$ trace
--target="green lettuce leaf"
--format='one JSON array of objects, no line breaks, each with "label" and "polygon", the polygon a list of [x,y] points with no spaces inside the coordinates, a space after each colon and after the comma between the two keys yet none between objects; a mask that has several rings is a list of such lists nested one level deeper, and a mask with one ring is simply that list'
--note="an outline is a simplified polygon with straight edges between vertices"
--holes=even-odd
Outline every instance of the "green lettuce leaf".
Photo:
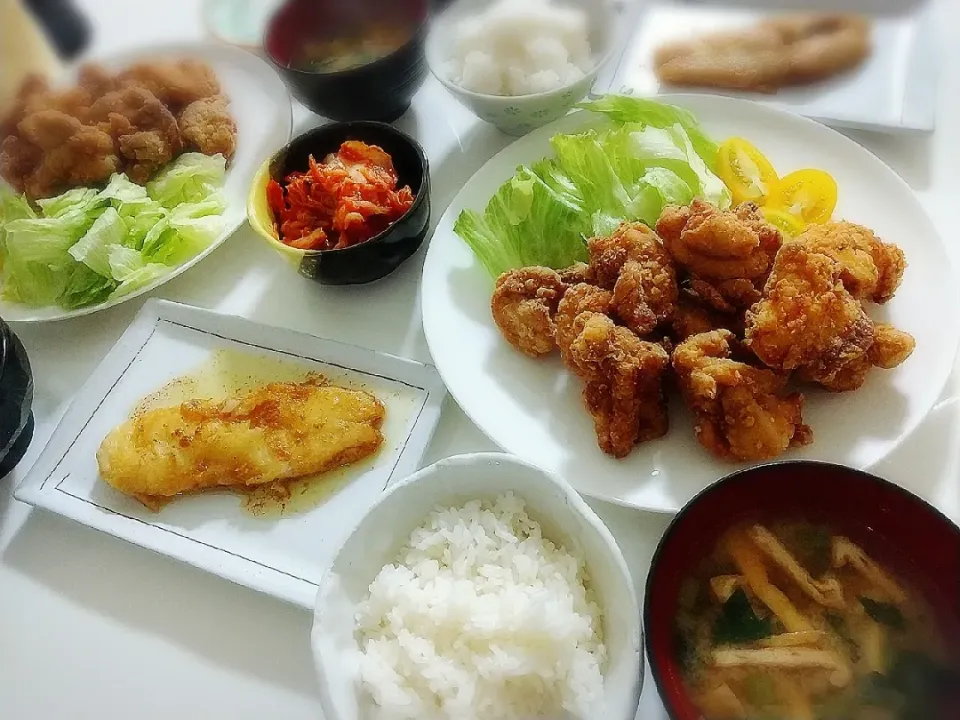
[{"label": "green lettuce leaf", "polygon": [[482,215],[473,211],[463,211],[455,224],[455,230],[467,243],[492,275],[498,275],[513,267],[535,264],[561,267],[587,258],[582,234],[590,230],[581,207],[571,202],[568,197],[556,192],[529,167],[520,167],[515,175],[497,191]]},{"label": "green lettuce leaf", "polygon": [[183,203],[199,203],[206,199],[224,185],[225,173],[225,161],[222,155],[209,156],[198,153],[185,153],[179,157],[156,176],[147,186],[148,195],[169,210]]},{"label": "green lettuce leaf", "polygon": [[609,94],[595,100],[583,102],[578,107],[604,115],[619,124],[637,123],[655,128],[664,129],[678,125],[684,130],[696,152],[711,171],[715,173],[718,150],[718,145],[705,134],[695,116],[689,111],[678,107],[648,99],[622,95]]},{"label": "green lettuce leaf", "polygon": [[106,300],[118,285],[113,279],[95,272],[82,263],[75,263],[65,286],[58,299],[58,304],[65,309],[74,309],[102,302]]},{"label": "green lettuce leaf", "polygon": [[127,236],[127,226],[115,209],[111,207],[106,210],[93,224],[80,240],[69,249],[69,254],[78,262],[82,263],[92,270],[107,278],[112,277],[109,261],[109,254],[112,248],[123,244]]},{"label": "green lettuce leaf", "polygon": [[98,200],[105,202],[110,202],[115,208],[124,203],[138,202],[148,198],[147,190],[142,186],[130,181],[125,174],[114,174],[107,185],[98,195]]},{"label": "green lettuce leaf", "polygon": [[543,265],[559,269],[586,258],[584,238],[590,235],[609,235],[623,222],[641,221],[652,227],[667,204],[687,205],[698,196],[722,208],[730,207],[730,193],[713,171],[718,146],[705,135],[693,115],[686,110],[648,100],[619,96],[609,97],[586,103],[581,106],[606,116],[607,121],[598,129],[576,134],[556,134],[550,141],[555,155],[522,168],[498,190],[483,213],[464,210],[454,227],[492,276],[522,265]]},{"label": "green lettuce leaf", "polygon": [[115,298],[123,296],[148,285],[171,271],[171,268],[167,265],[155,263],[148,263],[127,276],[125,280],[113,291],[111,298]]},{"label": "green lettuce leaf", "polygon": [[4,223],[3,297],[8,300],[37,306],[54,304],[66,286],[75,263],[69,251],[85,231],[85,223],[78,223],[73,216],[70,221],[60,218],[25,218]]},{"label": "green lettuce leaf", "polygon": [[685,181],[694,190],[694,194],[721,208],[728,208],[731,203],[731,195],[725,185],[707,166],[694,149],[689,138],[680,125],[664,129],[649,127],[630,133],[631,142],[628,151],[647,168],[660,167],[669,170]]},{"label": "green lettuce leaf", "polygon": [[37,204],[40,208],[44,217],[51,218],[61,217],[75,212],[88,213],[99,201],[98,194],[95,189],[87,188],[74,188],[56,197],[37,200]]}]

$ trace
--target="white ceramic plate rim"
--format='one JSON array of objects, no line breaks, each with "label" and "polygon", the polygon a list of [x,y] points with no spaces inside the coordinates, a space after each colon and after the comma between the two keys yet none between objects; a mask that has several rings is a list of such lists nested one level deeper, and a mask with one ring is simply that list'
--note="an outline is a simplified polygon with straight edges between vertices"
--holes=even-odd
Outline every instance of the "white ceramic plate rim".
[{"label": "white ceramic plate rim", "polygon": [[[277,149],[290,141],[293,129],[293,108],[289,93],[282,81],[263,60],[249,52],[227,44],[175,43],[158,45],[119,54],[85,59],[110,66],[133,63],[139,59],[168,56],[189,56],[203,59],[211,55],[231,58],[239,64],[262,76],[266,86],[273,85],[271,94],[285,99],[288,112],[284,113],[285,125],[279,129],[283,138]],[[203,260],[218,248],[246,222],[246,188],[244,188],[242,203],[242,213],[238,213],[236,221],[226,226],[220,236],[199,254],[147,285],[126,295],[98,304],[66,311],[56,306],[35,307],[0,301],[3,308],[5,321],[12,323],[50,322],[80,317],[110,308],[148,293],[182,274]],[[249,185],[257,168],[252,166],[245,186]],[[61,80],[71,78],[75,69],[71,67]],[[227,175],[235,171],[228,167]]]},{"label": "white ceramic plate rim", "polygon": [[[126,372],[159,323],[166,320],[233,342],[248,343],[251,337],[272,336],[275,342],[261,340],[259,346],[274,349],[310,348],[302,356],[339,365],[356,372],[372,373],[404,383],[414,378],[426,393],[423,408],[411,427],[389,478],[404,477],[417,469],[436,428],[446,390],[433,366],[375,351],[282,328],[266,326],[243,318],[158,299],[150,299],[80,390],[39,457],[15,491],[15,499],[58,514],[242,585],[307,609],[314,609],[317,584],[261,562],[232,553],[227,542],[221,546],[172,532],[135,517],[129,517],[111,509],[98,507],[74,496],[55,492],[57,483],[47,481],[64,473],[62,467],[78,434]],[[380,494],[370,496],[369,503],[376,502]]]},{"label": "white ceramic plate rim", "polygon": [[[781,122],[799,123],[840,139],[851,151],[865,160],[885,168],[915,205],[919,216],[923,217],[927,226],[921,234],[937,240],[937,249],[953,284],[944,291],[952,296],[951,309],[960,306],[960,286],[955,282],[957,275],[952,256],[947,250],[935,227],[909,186],[892,168],[860,145],[818,122],[787,110],[737,98],[683,93],[657,96],[656,101],[682,106],[693,105],[701,109],[706,104],[749,106],[751,112]],[[437,368],[451,395],[471,421],[494,442],[506,451],[524,457],[523,451],[517,448],[518,441],[509,442],[498,436],[498,432],[486,426],[459,385],[450,381],[450,374],[444,366],[444,353],[437,350],[452,339],[443,324],[437,319],[442,305],[430,292],[430,279],[442,251],[437,250],[437,238],[433,238],[425,261],[421,289],[421,309],[426,340]],[[954,312],[944,318],[942,341],[949,346],[950,363],[941,362],[928,380],[940,395],[952,373],[960,342],[960,314]],[[509,145],[485,164],[464,186],[437,224],[437,229],[452,228],[454,214],[471,204],[462,201],[470,192],[475,177],[482,174],[496,159],[512,154],[517,155],[512,165],[533,160]],[[654,512],[671,514],[679,511],[686,501],[667,506],[634,502],[618,495],[600,492],[575,480],[567,478],[578,491],[622,506]],[[587,127],[587,111],[579,111],[538,129],[517,141],[525,144],[563,132],[570,132]],[[896,439],[889,441],[884,451],[860,468],[866,470],[885,459],[909,437],[931,411],[938,399],[932,392],[930,402],[922,412],[917,412],[901,430]],[[715,480],[750,465],[732,465],[718,474]],[[439,240],[462,242],[454,237]],[[694,440],[691,449],[700,452]],[[462,343],[465,338],[460,335],[456,340]]]}]

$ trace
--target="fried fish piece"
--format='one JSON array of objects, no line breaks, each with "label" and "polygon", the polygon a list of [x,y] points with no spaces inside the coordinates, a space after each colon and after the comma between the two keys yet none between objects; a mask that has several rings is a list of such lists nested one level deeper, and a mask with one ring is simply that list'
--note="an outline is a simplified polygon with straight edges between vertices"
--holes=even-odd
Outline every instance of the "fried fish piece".
[{"label": "fried fish piece", "polygon": [[734,461],[770,460],[793,446],[808,444],[812,439],[812,431],[802,420],[803,397],[800,393],[786,394],[785,389],[787,380],[785,376],[735,360],[732,355],[737,346],[735,337],[728,330],[717,330],[692,336],[677,346],[672,357],[672,364],[685,402],[696,417],[695,434],[701,445],[719,458]]},{"label": "fried fish piece", "polygon": [[598,444],[602,451],[617,458],[626,457],[637,443],[661,437],[668,432],[668,419],[664,388],[664,372],[669,364],[669,355],[659,344],[643,341],[628,329],[616,326],[610,318],[601,313],[582,313],[583,327],[570,349],[570,358],[578,376],[585,380],[584,401],[594,421]]},{"label": "fried fish piece", "polygon": [[659,81],[678,85],[710,87],[771,93],[784,86],[815,82],[856,67],[868,57],[871,51],[870,24],[864,17],[850,14],[822,13],[804,13],[778,17],[742,29],[712,33],[662,46],[654,54],[654,68]]},{"label": "fried fish piece", "polygon": [[891,299],[901,283],[906,266],[906,260],[903,252],[896,244],[882,242],[869,228],[848,222],[837,222],[809,226],[796,240],[803,243],[811,250],[832,257],[841,267],[841,280],[844,286],[855,298],[883,304]]},{"label": "fried fish piece", "polygon": [[309,476],[354,463],[378,451],[384,439],[380,429],[386,412],[381,402],[370,393],[328,385],[321,378],[311,377],[302,382],[270,383],[237,398],[218,402],[198,400],[139,413],[113,430],[102,442],[96,456],[102,478],[111,486],[125,494],[144,499],[145,504],[155,506],[154,500],[214,488],[248,488],[281,480]]},{"label": "fried fish piece", "polygon": [[554,317],[561,299],[567,287],[557,272],[549,268],[534,266],[507,271],[498,278],[491,300],[491,311],[496,324],[507,341],[520,351],[532,357],[537,357],[548,354],[556,348]]}]

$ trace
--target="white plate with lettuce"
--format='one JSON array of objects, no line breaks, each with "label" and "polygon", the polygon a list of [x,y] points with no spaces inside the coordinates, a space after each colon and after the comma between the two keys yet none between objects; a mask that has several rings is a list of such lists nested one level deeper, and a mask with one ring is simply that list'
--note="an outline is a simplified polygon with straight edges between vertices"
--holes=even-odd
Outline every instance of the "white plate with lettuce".
[{"label": "white plate with lettuce", "polygon": [[[696,195],[721,204],[730,202],[726,188],[709,169],[718,141],[741,135],[762,149],[780,173],[808,167],[823,168],[837,180],[840,198],[833,218],[862,223],[904,250],[909,264],[902,286],[891,303],[867,311],[913,334],[918,344],[912,357],[895,370],[873,372],[865,386],[855,393],[831,394],[805,390],[804,421],[813,427],[814,444],[786,453],[782,459],[813,458],[866,469],[884,458],[915,429],[935,404],[952,370],[960,333],[956,285],[948,254],[933,225],[905,182],[870,152],[832,130],[789,113],[742,100],[713,96],[680,95],[657,98],[679,109],[640,99],[606,96],[593,105],[598,112],[578,111],[517,141],[491,160],[467,183],[438,224],[426,257],[421,290],[424,328],[431,354],[448,389],[468,416],[503,449],[563,477],[580,492],[641,509],[674,513],[713,481],[743,466],[715,460],[696,443],[692,418],[678,400],[671,401],[669,435],[640,445],[624,460],[611,459],[598,449],[592,420],[581,403],[582,383],[567,372],[557,354],[536,361],[521,354],[502,338],[491,317],[490,302],[495,276],[507,268],[538,264],[564,267],[586,258],[582,237],[608,232],[624,218],[655,222],[665,203],[687,204]],[[574,137],[594,128],[598,134]]]},{"label": "white plate with lettuce", "polygon": [[97,59],[107,67],[117,71],[139,60],[189,57],[208,62],[216,72],[238,127],[236,152],[228,167],[222,157],[189,153],[179,156],[144,187],[133,184],[124,175],[114,175],[106,187],[77,188],[32,206],[0,184],[0,317],[9,322],[35,322],[66,319],[99,311],[148,292],[192,267],[216,249],[245,221],[245,202],[251,181],[262,160],[289,141],[292,129],[291,97],[275,72],[258,57],[234,47],[212,44],[160,46],[125,56]]}]

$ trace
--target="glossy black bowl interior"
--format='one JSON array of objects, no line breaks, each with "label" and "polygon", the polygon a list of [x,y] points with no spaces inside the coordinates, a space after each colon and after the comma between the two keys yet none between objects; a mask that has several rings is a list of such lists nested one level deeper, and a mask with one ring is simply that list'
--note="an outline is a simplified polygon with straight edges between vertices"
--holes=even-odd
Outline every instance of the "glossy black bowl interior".
[{"label": "glossy black bowl interior", "polygon": [[346,285],[368,283],[386,276],[417,251],[426,236],[430,221],[430,183],[428,162],[421,146],[411,137],[388,124],[375,122],[334,123],[316,128],[296,138],[272,159],[269,176],[281,183],[291,172],[307,170],[311,153],[318,162],[328,154],[337,151],[342,143],[348,140],[357,140],[380,147],[391,155],[398,177],[399,186],[409,185],[415,197],[413,205],[399,220],[369,241],[344,249],[320,251],[304,251],[299,269],[302,274],[324,284]]},{"label": "glossy black bowl interior", "polygon": [[0,319],[0,478],[6,476],[20,461],[28,448],[33,432],[32,404],[33,400],[33,378],[27,354],[21,342],[5,323]]},{"label": "glossy black bowl interior", "polygon": [[[314,112],[335,120],[376,120],[390,122],[400,117],[407,109],[413,96],[423,83],[428,73],[424,51],[429,9],[429,0],[289,0],[277,11],[268,24],[264,44],[265,53],[275,65],[296,98]],[[304,43],[356,36],[373,24],[399,25],[410,29],[411,35],[406,44],[389,55],[359,67],[333,72],[316,72],[292,68]]]}]

